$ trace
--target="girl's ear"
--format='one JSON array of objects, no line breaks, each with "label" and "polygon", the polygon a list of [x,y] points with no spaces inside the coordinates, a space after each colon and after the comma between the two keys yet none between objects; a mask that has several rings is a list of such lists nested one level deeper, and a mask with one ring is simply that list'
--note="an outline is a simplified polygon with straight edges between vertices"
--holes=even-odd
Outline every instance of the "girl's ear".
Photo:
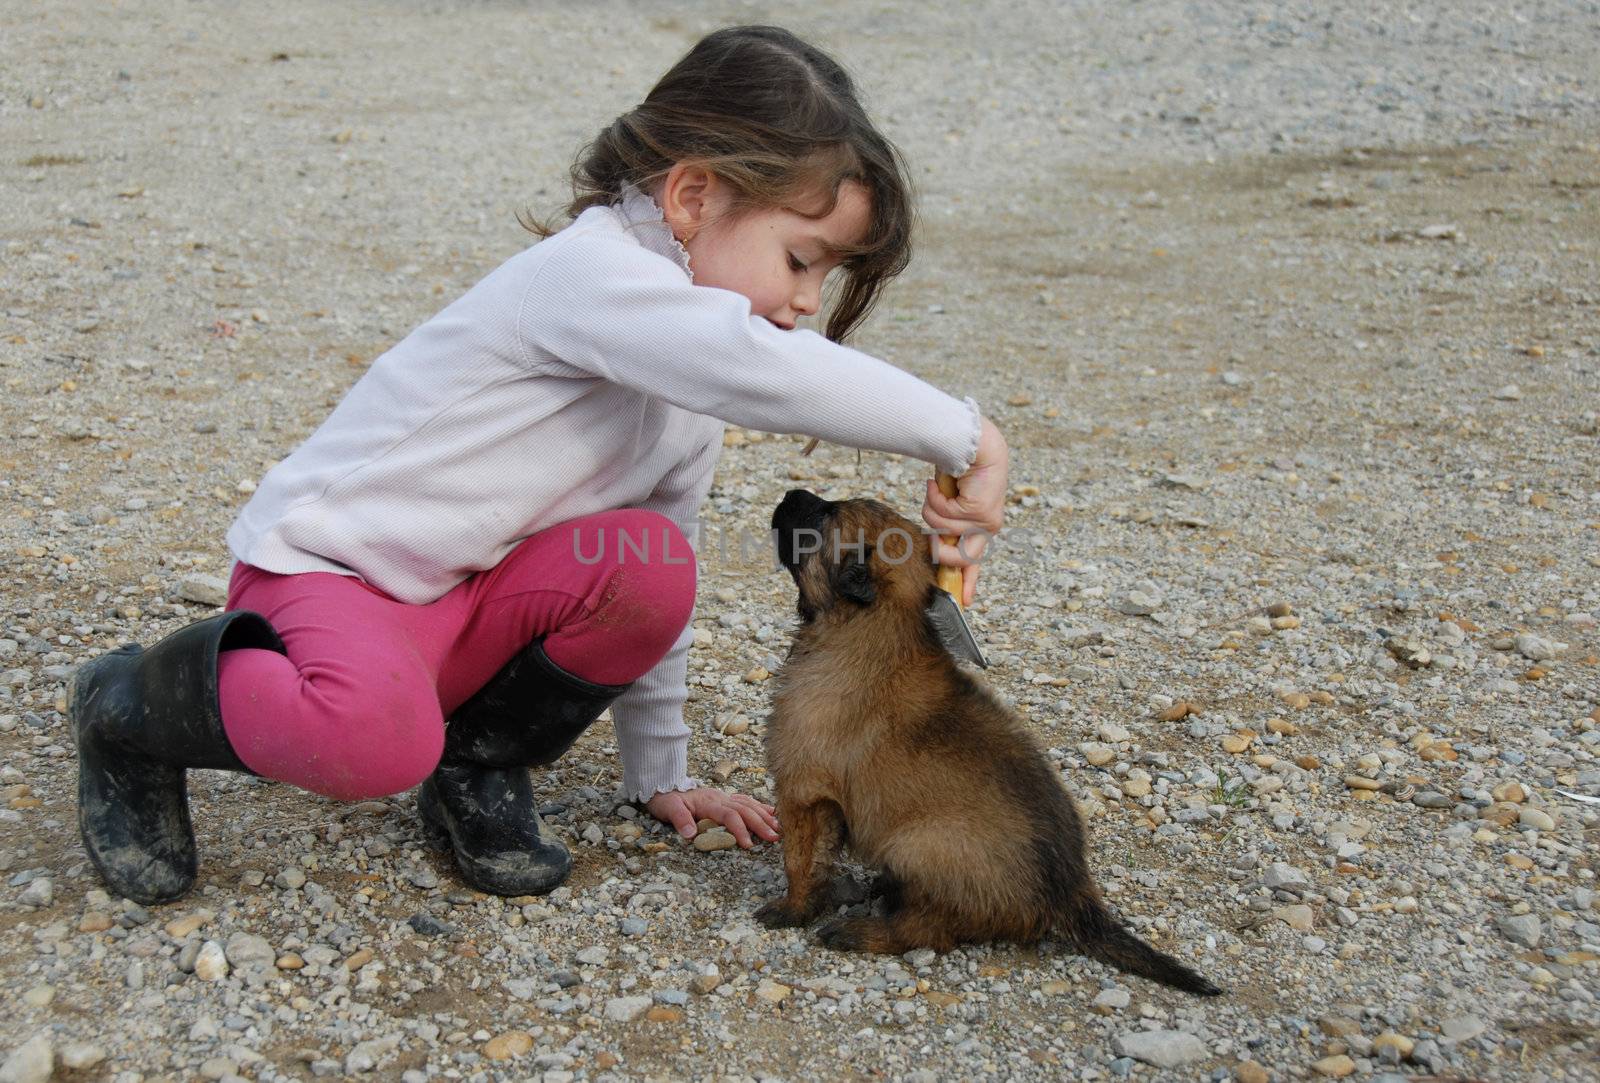
[{"label": "girl's ear", "polygon": [[719,177],[702,167],[686,163],[677,163],[671,168],[662,182],[658,201],[665,220],[680,243],[686,243],[711,220],[718,199],[722,196]]}]

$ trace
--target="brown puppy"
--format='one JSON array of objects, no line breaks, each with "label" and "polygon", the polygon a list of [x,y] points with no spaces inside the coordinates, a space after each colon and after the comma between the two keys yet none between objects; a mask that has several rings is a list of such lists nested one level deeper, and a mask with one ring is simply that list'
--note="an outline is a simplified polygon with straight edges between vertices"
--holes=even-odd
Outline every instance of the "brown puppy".
[{"label": "brown puppy", "polygon": [[1085,865],[1085,826],[1054,770],[1016,715],[954,663],[923,614],[936,583],[927,539],[914,524],[874,500],[828,502],[804,490],[792,490],[772,515],[780,560],[797,582],[802,622],[776,685],[765,745],[777,792],[789,893],[762,906],[756,917],[769,927],[806,925],[831,907],[830,868],[846,841],[859,859],[881,868],[887,915],[833,919],[818,934],[832,948],[899,954],[922,946],[946,951],[959,942],[1004,939],[1031,943],[1053,931],[1101,961],[1189,992],[1215,996],[1222,991],[1207,979],[1137,938],[1107,911]]}]

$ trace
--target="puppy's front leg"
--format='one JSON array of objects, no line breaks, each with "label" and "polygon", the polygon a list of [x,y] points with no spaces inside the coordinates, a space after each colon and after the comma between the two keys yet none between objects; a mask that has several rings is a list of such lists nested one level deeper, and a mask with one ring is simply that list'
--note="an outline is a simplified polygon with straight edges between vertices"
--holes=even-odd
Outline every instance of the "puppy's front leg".
[{"label": "puppy's front leg", "polygon": [[843,812],[833,801],[821,800],[802,804],[785,802],[780,796],[777,815],[783,828],[783,850],[788,889],[786,896],[766,903],[756,913],[756,918],[769,928],[803,926],[815,919],[829,904],[832,869],[840,848],[843,832]]}]

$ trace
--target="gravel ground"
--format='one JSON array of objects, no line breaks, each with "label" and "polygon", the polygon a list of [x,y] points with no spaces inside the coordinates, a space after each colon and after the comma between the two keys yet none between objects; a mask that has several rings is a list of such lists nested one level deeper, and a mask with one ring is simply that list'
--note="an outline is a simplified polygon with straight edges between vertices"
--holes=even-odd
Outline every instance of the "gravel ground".
[{"label": "gravel ground", "polygon": [[[1595,909],[1596,809],[1564,794],[1600,794],[1600,213],[1600,4],[1419,4],[1251,3],[807,5],[801,17],[733,3],[525,7],[508,4],[28,4],[5,0],[0,281],[0,574],[6,610],[0,633],[0,1080],[299,1079],[1085,1079],[1596,1079],[1600,921]],[[1027,716],[1090,817],[1097,875],[1133,925],[1232,990],[1205,1004],[1110,971],[1052,944],[875,959],[824,952],[802,933],[758,930],[751,911],[783,883],[777,850],[700,852],[610,799],[617,765],[603,724],[540,781],[578,858],[571,882],[546,899],[484,899],[425,850],[409,797],[342,806],[273,783],[206,771],[190,776],[204,868],[191,898],[151,912],[101,892],[75,836],[72,752],[59,711],[73,663],[125,640],[149,641],[212,609],[227,524],[261,473],[307,434],[371,358],[522,245],[516,210],[554,211],[572,152],[708,28],[783,19],[846,58],[916,167],[925,198],[921,254],[862,344],[987,407],[1014,446],[1013,532],[988,566],[974,620],[994,663],[987,678]],[[832,447],[802,460],[797,439],[731,431],[708,518],[689,714],[696,771],[771,796],[762,772],[763,681],[783,654],[794,599],[762,550],[737,546],[793,484],[916,506],[924,466]]]}]

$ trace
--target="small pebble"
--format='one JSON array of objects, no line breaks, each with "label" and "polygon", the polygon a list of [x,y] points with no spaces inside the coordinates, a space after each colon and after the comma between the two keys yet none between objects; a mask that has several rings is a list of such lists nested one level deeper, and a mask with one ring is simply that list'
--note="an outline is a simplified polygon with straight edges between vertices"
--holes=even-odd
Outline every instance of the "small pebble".
[{"label": "small pebble", "polygon": [[201,947],[195,960],[194,972],[197,977],[207,981],[220,981],[228,975],[230,969],[223,946],[215,940],[208,940]]},{"label": "small pebble", "polygon": [[722,827],[718,826],[697,833],[691,842],[695,849],[706,852],[712,852],[736,848],[739,844],[732,834]]},{"label": "small pebble", "polygon": [[652,998],[648,996],[627,996],[608,999],[604,1007],[604,1017],[610,1021],[627,1023],[632,1022],[648,1011],[652,1004]]},{"label": "small pebble", "polygon": [[1321,1059],[1312,1064],[1312,1070],[1319,1075],[1330,1078],[1344,1078],[1353,1074],[1356,1070],[1356,1066],[1352,1058],[1347,1055],[1340,1054]]},{"label": "small pebble", "polygon": [[18,897],[18,902],[24,906],[39,908],[43,908],[51,906],[54,900],[54,881],[48,877],[39,877],[32,880]]}]

